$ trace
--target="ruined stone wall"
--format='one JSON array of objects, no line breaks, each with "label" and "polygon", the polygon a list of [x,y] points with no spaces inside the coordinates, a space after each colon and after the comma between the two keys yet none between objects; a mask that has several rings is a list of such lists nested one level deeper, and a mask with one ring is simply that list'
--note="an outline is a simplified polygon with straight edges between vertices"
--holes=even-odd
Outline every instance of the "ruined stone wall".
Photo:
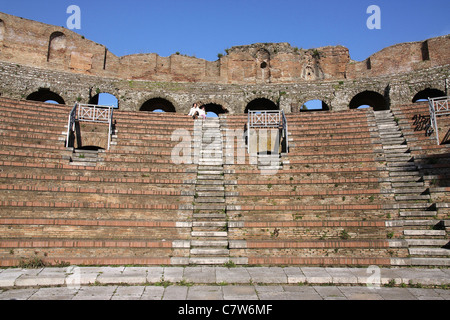
[{"label": "ruined stone wall", "polygon": [[12,98],[26,99],[30,94],[44,90],[58,94],[69,106],[78,101],[86,104],[98,92],[113,94],[118,99],[120,109],[136,111],[149,99],[162,98],[172,103],[177,112],[187,113],[193,102],[218,104],[231,113],[242,113],[250,102],[259,98],[269,99],[278,107],[288,112],[297,112],[304,103],[310,100],[322,100],[333,111],[346,110],[354,97],[362,92],[368,91],[377,93],[385,99],[388,106],[399,103],[410,103],[415,94],[427,88],[434,88],[448,95],[450,55],[450,35],[419,42],[400,44],[381,50],[362,62],[351,61],[348,49],[341,46],[325,47],[307,50],[293,47],[287,43],[254,44],[229,48],[225,56],[213,62],[177,54],[165,58],[153,53],[117,57],[106,48],[62,27],[52,26],[0,13],[0,94]]},{"label": "ruined stone wall", "polygon": [[162,58],[156,53],[130,55],[118,58],[104,46],[91,41],[76,33],[62,27],[53,26],[5,14],[0,12],[0,60],[41,68],[117,78],[126,79],[173,82],[195,82],[249,84],[272,83],[294,83],[308,81],[353,79],[410,72],[450,64],[450,36],[435,38],[421,42],[405,43],[386,48],[374,54],[365,61],[357,62],[351,60],[349,50],[341,46],[319,48],[306,50],[292,47],[289,43],[262,43],[229,48],[226,55],[213,62],[177,54]]},{"label": "ruined stone wall", "polygon": [[4,96],[19,99],[25,99],[32,93],[42,90],[48,90],[57,94],[63,98],[66,104],[73,105],[76,101],[87,103],[98,92],[109,92],[118,98],[120,110],[138,111],[145,102],[153,98],[161,98],[167,100],[173,104],[177,112],[186,113],[194,102],[201,104],[215,103],[221,105],[231,113],[243,113],[247,105],[252,101],[259,98],[266,98],[287,112],[297,112],[302,105],[310,100],[323,100],[332,110],[337,111],[347,110],[353,97],[364,91],[373,91],[383,96],[392,105],[403,103],[410,103],[415,94],[427,88],[435,88],[444,92],[449,92],[450,74],[448,67],[436,67],[403,75],[361,79],[362,80],[318,81],[290,84],[265,84],[243,85],[203,83],[180,83],[137,80],[123,80],[115,78],[99,77],[37,68],[4,62],[0,62],[0,72],[2,76],[0,83],[0,94]]}]

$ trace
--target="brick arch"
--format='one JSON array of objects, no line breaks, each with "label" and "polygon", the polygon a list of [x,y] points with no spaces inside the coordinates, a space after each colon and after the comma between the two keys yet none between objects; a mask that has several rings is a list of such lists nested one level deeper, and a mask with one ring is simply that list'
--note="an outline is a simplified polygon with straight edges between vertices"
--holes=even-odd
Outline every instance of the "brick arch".
[{"label": "brick arch", "polygon": [[66,42],[67,42],[65,34],[59,31],[56,31],[51,34],[49,38],[47,57],[47,63],[51,60],[56,60],[56,59],[60,60],[65,58],[66,48]]},{"label": "brick arch", "polygon": [[252,99],[248,102],[247,102],[244,113],[248,113],[248,111],[252,109],[255,110],[279,110],[279,106],[272,100],[268,98],[264,97],[259,97],[261,98],[256,98]]},{"label": "brick arch", "polygon": [[36,101],[41,102],[45,102],[51,100],[55,101],[60,104],[66,104],[64,98],[59,94],[55,92],[48,88],[40,88],[36,91],[32,92],[27,96],[26,100]]},{"label": "brick arch", "polygon": [[195,103],[200,107],[204,105],[206,106],[210,105],[214,105],[219,107],[218,108],[219,113],[216,112],[212,110],[206,110],[208,111],[212,111],[216,113],[217,114],[230,113],[230,111],[228,107],[228,103],[221,99],[218,99],[214,98],[212,99],[200,99],[194,102]]},{"label": "brick arch", "polygon": [[3,20],[1,18],[0,21],[0,44],[3,43],[5,35],[5,24]]},{"label": "brick arch", "polygon": [[417,92],[413,98],[412,101],[414,103],[418,101],[419,100],[431,98],[441,97],[446,96],[445,92],[435,88],[429,87]]},{"label": "brick arch", "polygon": [[[297,107],[299,112],[301,108],[301,107],[308,102],[315,100],[319,100],[322,101],[323,105],[323,109],[324,111],[328,111],[332,110],[332,104],[331,102],[332,100],[319,94],[306,94],[308,95],[303,95],[300,97],[294,100],[294,103],[296,100],[296,109]],[[298,110],[293,110],[291,111],[295,112]]]},{"label": "brick arch", "polygon": [[356,109],[363,105],[368,105],[372,107],[375,111],[384,110],[389,110],[389,105],[388,100],[385,95],[383,95],[378,92],[370,90],[365,90],[355,95],[352,99],[349,104],[349,109]]},{"label": "brick arch", "polygon": [[97,105],[99,104],[99,99],[101,94],[107,94],[113,96],[117,101],[117,109],[119,106],[119,99],[114,93],[106,91],[100,90],[100,92],[99,92],[94,95],[90,97],[88,104],[92,104]]},{"label": "brick arch", "polygon": [[[298,107],[300,112],[308,111],[312,112],[317,111],[331,111],[332,109],[329,103],[327,103],[324,99],[318,98],[312,98],[314,99],[309,99],[304,101],[302,100],[304,102],[299,103]],[[309,102],[314,101],[316,101],[314,100],[321,101],[322,105],[322,109],[304,110],[302,110],[302,106]]]},{"label": "brick arch", "polygon": [[173,113],[177,112],[177,108],[173,101],[164,96],[158,95],[152,97],[148,97],[140,102],[139,105],[139,111],[152,111],[160,109],[166,112],[173,112]]}]

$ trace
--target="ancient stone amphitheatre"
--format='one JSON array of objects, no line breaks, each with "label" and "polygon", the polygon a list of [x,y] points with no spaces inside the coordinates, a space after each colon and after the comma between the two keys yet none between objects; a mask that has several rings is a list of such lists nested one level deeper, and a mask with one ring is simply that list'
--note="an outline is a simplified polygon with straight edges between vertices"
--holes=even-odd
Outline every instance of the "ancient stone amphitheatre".
[{"label": "ancient stone amphitheatre", "polygon": [[[26,266],[36,262],[52,265],[113,265],[176,266],[199,265],[232,266],[412,266],[449,267],[450,161],[448,104],[450,52],[450,36],[394,45],[375,53],[364,61],[353,61],[347,48],[340,46],[305,49],[293,47],[287,43],[261,43],[232,47],[215,62],[177,54],[162,57],[154,53],[117,57],[105,47],[67,29],[0,13],[0,267]],[[219,117],[194,120],[186,115],[194,102]],[[98,107],[99,94],[115,95],[119,108]],[[309,111],[305,105],[309,100],[320,100],[322,108]]]}]

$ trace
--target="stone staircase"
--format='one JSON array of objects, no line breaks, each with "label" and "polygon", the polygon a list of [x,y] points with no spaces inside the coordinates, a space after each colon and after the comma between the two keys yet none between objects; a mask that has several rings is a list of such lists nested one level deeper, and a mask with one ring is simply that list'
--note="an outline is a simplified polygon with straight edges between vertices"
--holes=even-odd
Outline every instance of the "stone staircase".
[{"label": "stone staircase", "polygon": [[276,153],[277,154],[258,154],[257,159],[257,164],[258,170],[260,170],[262,175],[273,175],[277,173],[281,170],[283,169],[283,164],[282,159],[280,154]]},{"label": "stone staircase", "polygon": [[386,161],[395,199],[398,203],[400,221],[393,222],[398,226],[403,227],[403,237],[408,247],[410,259],[398,259],[400,264],[446,266],[450,265],[450,250],[444,248],[448,242],[447,234],[445,228],[445,222],[437,219],[436,203],[432,203],[429,189],[425,187],[423,180],[411,154],[405,138],[399,127],[396,119],[390,110],[375,112],[375,117],[384,151]]},{"label": "stone staircase", "polygon": [[98,162],[102,160],[100,159],[99,154],[100,150],[88,150],[74,149],[73,153],[70,160],[70,165],[79,166],[92,167],[96,167]]},{"label": "stone staircase", "polygon": [[212,265],[222,265],[230,261],[229,252],[227,217],[226,212],[224,178],[223,159],[223,141],[219,119],[208,119],[206,120],[196,120],[196,128],[202,128],[195,133],[195,140],[200,146],[199,160],[197,180],[194,199],[194,210],[191,237],[192,235],[189,264]]}]

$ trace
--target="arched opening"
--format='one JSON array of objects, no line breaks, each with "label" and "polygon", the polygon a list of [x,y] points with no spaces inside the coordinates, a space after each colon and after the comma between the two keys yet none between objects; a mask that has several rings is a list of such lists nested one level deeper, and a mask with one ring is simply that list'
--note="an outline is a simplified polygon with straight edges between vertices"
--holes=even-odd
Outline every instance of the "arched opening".
[{"label": "arched opening", "polygon": [[331,109],[330,108],[324,101],[320,100],[309,100],[300,107],[300,112],[305,112],[324,111],[328,111]]},{"label": "arched opening", "polygon": [[259,82],[269,82],[271,74],[270,73],[270,53],[265,49],[260,49],[256,54],[256,62],[257,66],[256,71],[257,72],[256,76],[256,80]]},{"label": "arched opening", "polygon": [[57,94],[53,92],[48,89],[44,89],[42,88],[37,91],[33,93],[32,93],[25,99],[28,100],[42,102],[54,103],[61,104],[65,104],[65,102],[63,98]]},{"label": "arched opening", "polygon": [[113,95],[109,93],[98,93],[89,100],[89,104],[99,105],[106,106],[113,106],[114,108],[118,108],[119,106],[118,99]]},{"label": "arched opening", "polygon": [[446,95],[443,91],[436,89],[431,88],[427,88],[417,93],[414,97],[412,101],[413,103],[425,101],[428,101],[428,98],[433,98],[446,96]]},{"label": "arched opening", "polygon": [[47,62],[51,61],[50,60],[50,59],[55,60],[59,59],[60,60],[65,58],[66,44],[66,36],[61,32],[55,32],[51,34],[49,41],[48,51],[47,56]]},{"label": "arched opening", "polygon": [[370,91],[365,91],[356,95],[351,101],[349,105],[350,109],[355,109],[371,107],[375,110],[373,111],[389,110],[388,104],[385,98],[380,94],[376,92]]},{"label": "arched opening", "polygon": [[252,111],[275,110],[279,110],[279,107],[272,101],[268,99],[264,98],[259,98],[254,100],[249,103],[248,104],[245,110],[245,113],[247,113],[251,110]]},{"label": "arched opening", "polygon": [[147,101],[141,106],[140,111],[144,111],[153,112],[157,110],[161,110],[165,112],[176,112],[176,110],[173,104],[169,101],[165,99],[161,98],[154,98]]},{"label": "arched opening", "polygon": [[217,118],[220,114],[224,114],[229,112],[228,110],[221,105],[213,103],[209,103],[201,106],[202,108],[204,105],[207,116],[208,117]]}]

